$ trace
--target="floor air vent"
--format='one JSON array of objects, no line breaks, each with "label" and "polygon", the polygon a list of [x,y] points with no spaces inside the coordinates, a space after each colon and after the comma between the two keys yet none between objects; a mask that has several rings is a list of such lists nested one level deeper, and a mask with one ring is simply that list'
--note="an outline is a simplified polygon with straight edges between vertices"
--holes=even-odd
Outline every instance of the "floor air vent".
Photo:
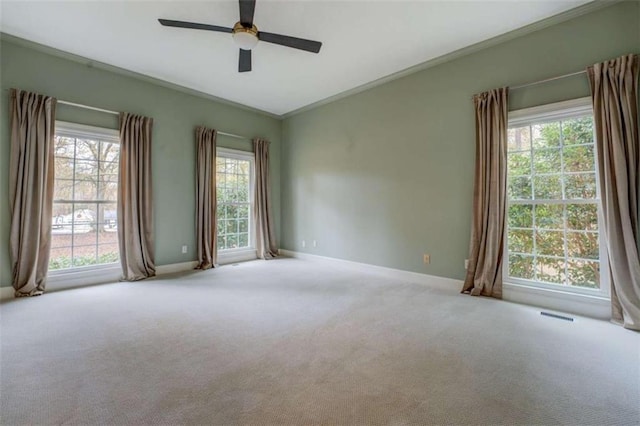
[{"label": "floor air vent", "polygon": [[555,318],[572,322],[574,321],[574,318],[557,314],[552,313],[543,311],[540,311],[541,315]]}]

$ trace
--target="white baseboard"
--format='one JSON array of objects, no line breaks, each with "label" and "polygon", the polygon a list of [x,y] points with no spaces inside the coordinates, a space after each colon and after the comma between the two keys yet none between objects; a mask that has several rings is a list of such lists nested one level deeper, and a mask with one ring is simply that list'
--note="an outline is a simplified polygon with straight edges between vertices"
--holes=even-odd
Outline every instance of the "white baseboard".
[{"label": "white baseboard", "polygon": [[296,258],[311,260],[319,260],[335,262],[362,270],[371,272],[372,271],[389,278],[392,278],[419,284],[424,284],[446,290],[452,290],[459,292],[462,287],[463,282],[459,280],[420,273],[385,267],[364,263],[335,258],[316,255],[281,249],[278,251],[282,256]]},{"label": "white baseboard", "polygon": [[156,275],[163,275],[192,270],[198,265],[198,261],[187,261],[189,262],[184,262],[171,264],[161,265],[156,266]]},{"label": "white baseboard", "polygon": [[[611,308],[609,299],[545,289],[541,289],[507,283],[503,287],[503,300],[510,302],[528,305],[564,313],[575,314],[600,319],[609,320],[611,316]],[[454,279],[407,271],[340,259],[281,249],[279,251],[283,256],[310,260],[320,260],[337,262],[354,267],[376,272],[388,277],[437,287],[441,289],[454,290],[459,292],[463,285],[463,281]]]},{"label": "white baseboard", "polygon": [[0,287],[0,301],[14,298],[14,288],[12,287]]}]

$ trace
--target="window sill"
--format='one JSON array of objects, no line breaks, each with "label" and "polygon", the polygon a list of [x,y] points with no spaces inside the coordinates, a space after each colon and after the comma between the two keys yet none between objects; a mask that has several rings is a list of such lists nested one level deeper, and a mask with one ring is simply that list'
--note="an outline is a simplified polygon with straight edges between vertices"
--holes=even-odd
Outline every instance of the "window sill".
[{"label": "window sill", "polygon": [[564,291],[560,289],[553,289],[530,286],[508,282],[503,282],[503,299],[508,301],[537,306],[562,312],[571,313],[601,319],[609,320],[611,317],[611,305],[609,297],[602,295],[589,295]]},{"label": "window sill", "polygon": [[255,248],[249,248],[245,249],[235,249],[223,251],[218,252],[217,260],[220,265],[228,264],[238,262],[253,260],[257,259],[257,252]]},{"label": "window sill", "polygon": [[99,265],[75,268],[63,270],[57,270],[49,272],[47,278],[47,290],[59,290],[64,289],[119,281],[122,275],[120,263],[113,263],[111,264]]}]

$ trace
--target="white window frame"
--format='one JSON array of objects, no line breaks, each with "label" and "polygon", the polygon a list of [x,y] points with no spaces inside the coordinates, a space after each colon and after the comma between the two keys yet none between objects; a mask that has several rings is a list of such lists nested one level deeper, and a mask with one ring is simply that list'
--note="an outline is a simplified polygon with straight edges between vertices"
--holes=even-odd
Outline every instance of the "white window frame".
[{"label": "white window frame", "polygon": [[220,157],[248,161],[250,165],[249,169],[250,173],[249,180],[250,185],[249,192],[249,247],[236,248],[232,249],[218,249],[218,262],[221,264],[256,259],[257,255],[255,243],[256,242],[254,213],[255,205],[255,156],[253,152],[244,151],[240,150],[222,147],[216,147],[216,158]]},{"label": "white window frame", "polygon": [[[83,266],[54,270],[48,272],[48,284],[53,288],[73,287],[80,285],[88,285],[119,280],[121,273],[121,265],[118,260],[117,262]],[[55,135],[76,138],[82,137],[120,144],[119,130],[55,120]]]},{"label": "white window frame", "polygon": [[[606,245],[602,230],[603,217],[599,186],[598,159],[597,150],[594,149],[596,185],[596,200],[598,215],[598,227],[600,274],[600,288],[596,289],[558,284],[554,284],[518,278],[509,276],[509,257],[507,225],[505,223],[503,262],[502,274],[503,280],[507,285],[512,284],[521,287],[527,287],[539,290],[547,290],[552,294],[558,294],[565,293],[603,299],[610,299],[609,268],[608,257],[605,249]],[[529,108],[517,110],[509,112],[508,128],[515,128],[533,124],[573,118],[594,113],[590,96],[576,99]],[[505,222],[508,221],[508,214],[510,203],[507,195]],[[532,204],[536,204],[536,200],[531,199]],[[547,203],[554,200],[541,200]],[[567,204],[561,201],[557,204]],[[594,148],[596,143],[594,134]],[[592,204],[591,199],[587,203]]]}]

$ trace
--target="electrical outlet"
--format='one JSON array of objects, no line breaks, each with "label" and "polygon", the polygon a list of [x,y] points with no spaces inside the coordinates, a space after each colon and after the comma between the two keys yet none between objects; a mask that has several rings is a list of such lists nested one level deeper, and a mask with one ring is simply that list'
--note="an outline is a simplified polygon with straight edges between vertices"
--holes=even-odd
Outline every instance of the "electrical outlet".
[{"label": "electrical outlet", "polygon": [[468,269],[469,264],[469,260],[467,259],[465,259],[464,264],[465,269]]},{"label": "electrical outlet", "polygon": [[302,240],[302,248],[305,248],[306,246],[306,241],[304,240]]},{"label": "electrical outlet", "polygon": [[313,246],[314,248],[317,247],[317,243],[316,240],[313,240]]},{"label": "electrical outlet", "polygon": [[187,245],[183,245],[182,248],[182,253],[185,254],[188,252],[188,247]]},{"label": "electrical outlet", "polygon": [[424,264],[430,264],[430,255],[428,254],[424,254],[423,256],[423,260]]}]

